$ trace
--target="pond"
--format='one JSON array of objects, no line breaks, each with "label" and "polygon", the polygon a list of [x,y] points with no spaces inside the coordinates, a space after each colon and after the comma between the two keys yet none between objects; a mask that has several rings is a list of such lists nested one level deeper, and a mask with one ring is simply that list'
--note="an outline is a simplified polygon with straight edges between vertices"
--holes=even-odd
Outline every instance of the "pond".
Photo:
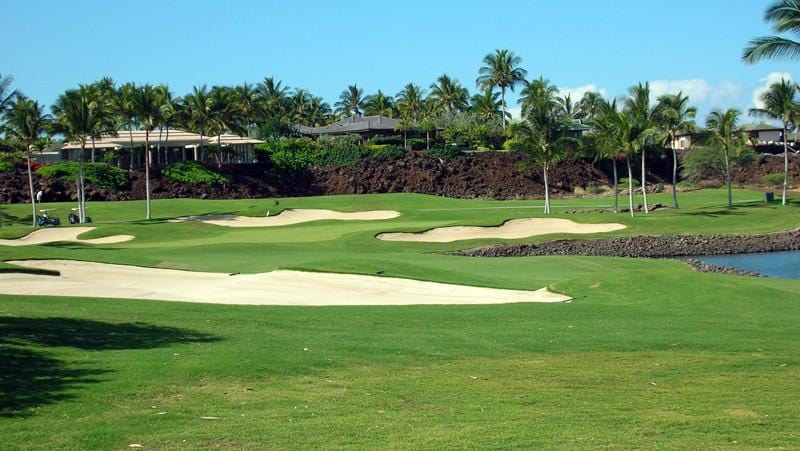
[{"label": "pond", "polygon": [[800,251],[784,251],[780,252],[755,253],[743,254],[717,255],[691,257],[706,263],[718,266],[730,267],[758,273],[771,277],[800,279]]}]

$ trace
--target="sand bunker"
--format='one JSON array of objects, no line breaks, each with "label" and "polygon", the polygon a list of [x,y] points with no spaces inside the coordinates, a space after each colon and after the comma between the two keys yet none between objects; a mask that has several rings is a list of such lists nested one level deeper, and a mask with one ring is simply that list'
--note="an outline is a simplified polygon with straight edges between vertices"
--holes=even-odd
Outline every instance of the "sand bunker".
[{"label": "sand bunker", "polygon": [[79,239],[78,236],[84,233],[94,230],[96,227],[66,227],[62,228],[50,228],[37,230],[23,237],[16,239],[0,239],[0,246],[19,246],[36,245],[57,242],[77,242],[83,244],[111,244],[129,241],[134,239],[135,237],[131,235],[117,235],[93,239]]},{"label": "sand bunker", "polygon": [[349,305],[484,304],[536,302],[547,303],[570,301],[570,297],[550,292],[545,288],[535,291],[525,291],[474,287],[386,277],[279,270],[260,274],[240,275],[160,269],[63,260],[32,260],[8,262],[20,266],[60,271],[61,276],[51,276],[16,273],[0,273],[0,290],[1,294],[124,298],[224,304],[318,306]]},{"label": "sand bunker", "polygon": [[380,210],[356,212],[339,212],[331,210],[317,209],[287,209],[274,216],[255,217],[228,215],[208,215],[179,218],[179,220],[198,221],[222,226],[235,227],[259,227],[282,226],[314,221],[327,220],[381,220],[392,219],[400,216],[400,212],[388,210]]},{"label": "sand bunker", "polygon": [[565,219],[553,218],[528,218],[509,220],[500,226],[492,227],[468,226],[458,226],[438,228],[418,233],[401,232],[397,233],[383,233],[376,235],[378,239],[389,241],[433,242],[442,243],[465,240],[493,238],[508,239],[519,239],[533,236],[558,233],[583,234],[607,232],[624,229],[625,225],[612,223],[602,224],[584,224]]}]

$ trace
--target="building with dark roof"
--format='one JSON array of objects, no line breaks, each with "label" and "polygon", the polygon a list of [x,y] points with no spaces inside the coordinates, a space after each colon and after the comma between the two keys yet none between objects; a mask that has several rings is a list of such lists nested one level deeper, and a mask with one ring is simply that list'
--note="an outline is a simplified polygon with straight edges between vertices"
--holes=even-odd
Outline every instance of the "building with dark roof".
[{"label": "building with dark roof", "polygon": [[378,135],[393,135],[398,131],[399,123],[397,119],[379,115],[373,116],[361,116],[349,117],[325,126],[314,127],[310,127],[302,125],[295,125],[295,130],[302,135],[313,136],[329,135],[334,136],[340,135],[357,134],[365,138],[369,138]]}]

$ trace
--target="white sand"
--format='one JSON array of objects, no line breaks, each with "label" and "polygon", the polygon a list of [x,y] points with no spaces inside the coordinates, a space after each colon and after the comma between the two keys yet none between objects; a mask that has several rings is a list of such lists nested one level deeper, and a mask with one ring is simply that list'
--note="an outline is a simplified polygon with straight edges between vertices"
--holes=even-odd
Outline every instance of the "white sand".
[{"label": "white sand", "polygon": [[500,226],[492,227],[468,226],[458,226],[438,228],[419,233],[402,232],[398,233],[383,233],[376,235],[378,239],[389,241],[433,242],[442,243],[465,240],[493,238],[508,239],[520,239],[540,235],[561,233],[574,234],[583,234],[607,232],[625,229],[625,225],[612,223],[602,224],[584,224],[565,219],[553,218],[528,218],[509,220]]},{"label": "white sand", "polygon": [[224,304],[318,306],[353,305],[481,304],[492,304],[534,302],[550,303],[569,301],[570,297],[550,292],[545,288],[535,291],[524,291],[475,287],[386,277],[278,270],[266,273],[243,275],[185,271],[60,260],[9,261],[23,267],[57,270],[62,276],[53,276],[13,273],[0,273],[0,294],[124,298]]},{"label": "white sand", "polygon": [[67,227],[61,228],[57,227],[37,230],[23,237],[16,239],[0,239],[0,246],[19,246],[36,245],[57,242],[76,242],[84,244],[111,244],[129,241],[134,239],[135,237],[131,235],[117,235],[93,239],[79,239],[78,236],[84,233],[92,231],[96,227]]},{"label": "white sand", "polygon": [[177,218],[181,220],[198,221],[221,226],[236,227],[259,227],[282,226],[314,221],[327,220],[381,220],[392,219],[400,216],[400,212],[388,210],[380,210],[356,212],[339,212],[331,210],[317,209],[287,209],[273,216],[255,217],[227,215],[208,215]]}]

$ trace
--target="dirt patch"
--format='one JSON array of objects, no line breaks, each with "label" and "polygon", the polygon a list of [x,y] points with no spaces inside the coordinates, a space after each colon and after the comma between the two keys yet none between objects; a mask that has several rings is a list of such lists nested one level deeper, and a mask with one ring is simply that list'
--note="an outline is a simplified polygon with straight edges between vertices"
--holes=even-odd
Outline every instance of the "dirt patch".
[{"label": "dirt patch", "polygon": [[535,291],[510,290],[467,286],[387,277],[278,270],[266,273],[233,275],[219,273],[197,272],[60,260],[9,261],[18,266],[58,271],[60,277],[16,273],[0,274],[0,293],[18,295],[71,296],[138,299],[224,304],[255,305],[331,306],[338,305],[413,305],[525,303],[529,302],[552,303],[569,301],[571,297],[550,292],[545,288]]},{"label": "dirt patch", "polygon": [[464,240],[493,238],[506,239],[519,239],[533,236],[558,233],[581,234],[609,232],[626,228],[621,224],[582,224],[567,219],[549,218],[525,218],[509,220],[500,226],[492,227],[466,226],[458,226],[437,228],[419,233],[409,233],[405,232],[393,233],[383,233],[376,235],[378,239],[390,241],[435,242],[440,243]]}]

